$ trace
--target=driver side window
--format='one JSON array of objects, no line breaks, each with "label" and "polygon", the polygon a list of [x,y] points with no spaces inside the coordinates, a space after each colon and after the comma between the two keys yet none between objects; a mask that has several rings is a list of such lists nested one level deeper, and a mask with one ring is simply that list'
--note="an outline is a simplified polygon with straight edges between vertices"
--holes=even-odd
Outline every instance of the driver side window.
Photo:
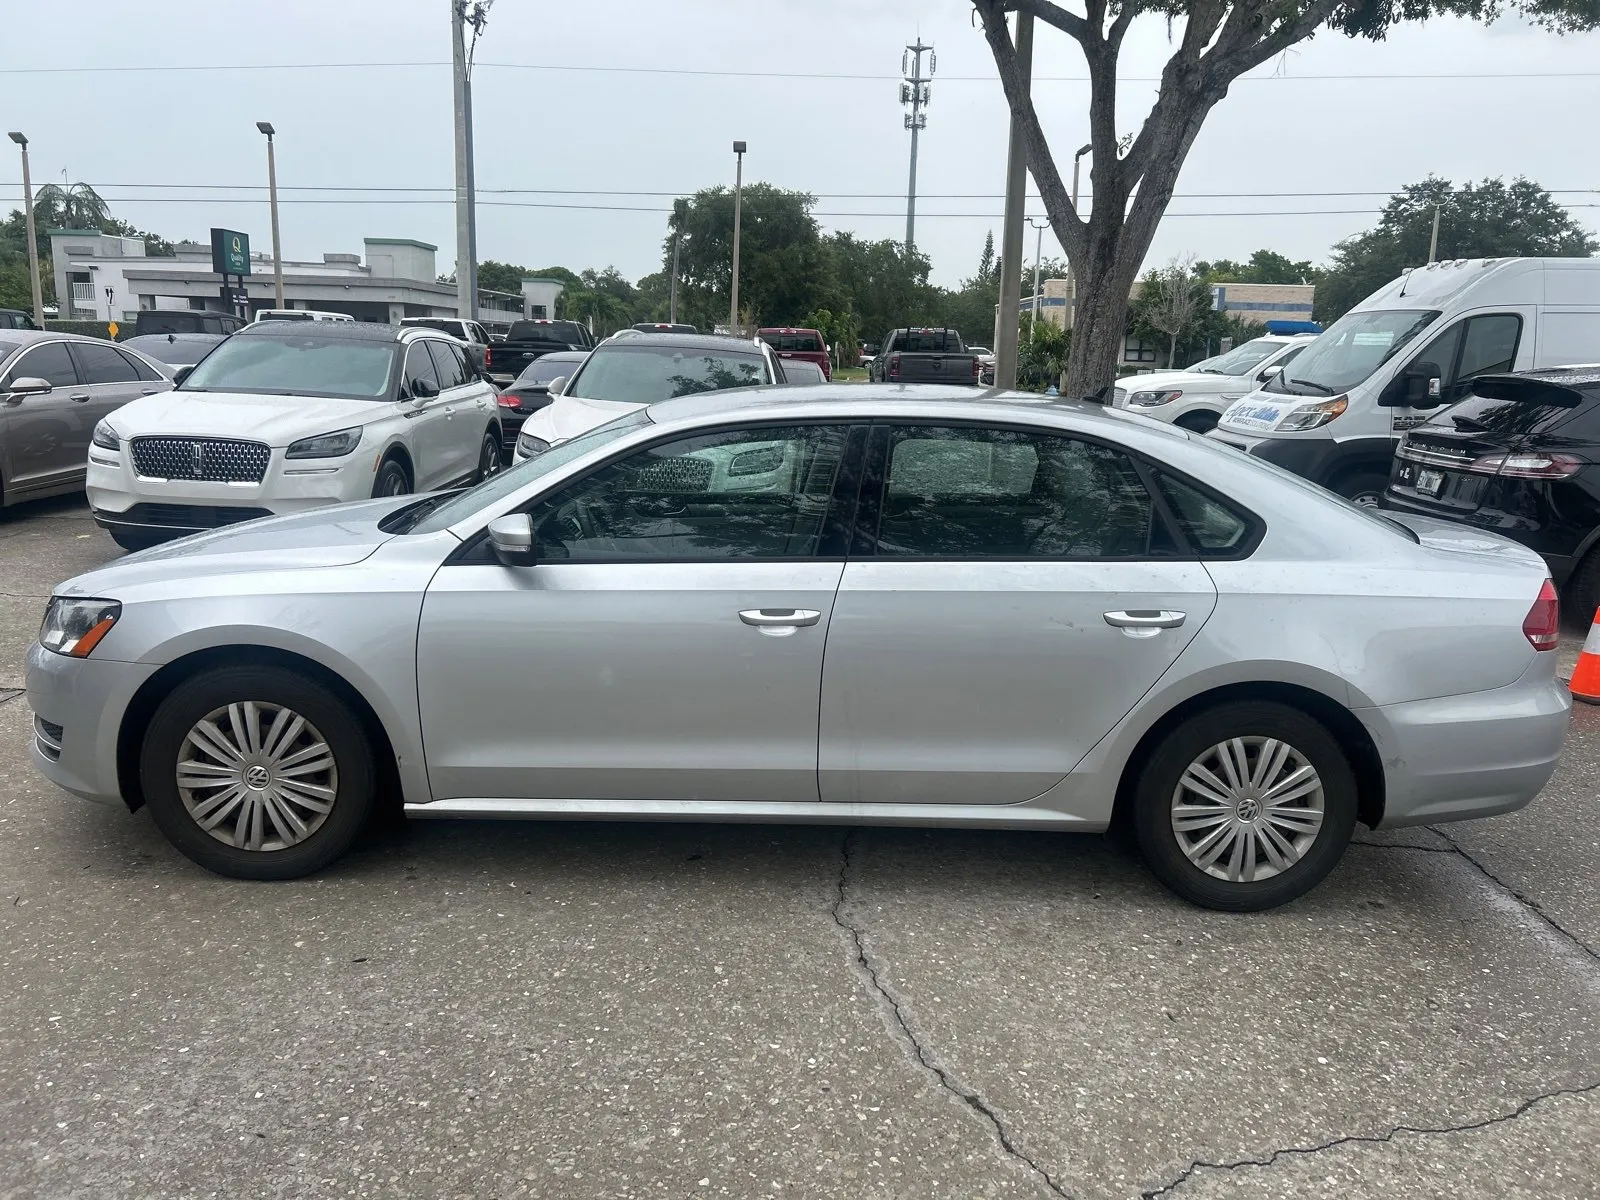
[{"label": "driver side window", "polygon": [[842,426],[768,427],[705,434],[651,447],[604,467],[536,504],[530,514],[542,555],[550,561],[686,561],[828,557],[843,555],[843,535],[839,520],[830,519],[833,495],[844,455],[847,427]]},{"label": "driver side window", "polygon": [[1457,322],[1431,340],[1413,359],[1413,363],[1431,363],[1441,369],[1439,395],[1429,398],[1441,403],[1451,403],[1461,398],[1470,388],[1470,381],[1478,375],[1508,371],[1513,368],[1521,329],[1521,318],[1515,314],[1487,314]]}]

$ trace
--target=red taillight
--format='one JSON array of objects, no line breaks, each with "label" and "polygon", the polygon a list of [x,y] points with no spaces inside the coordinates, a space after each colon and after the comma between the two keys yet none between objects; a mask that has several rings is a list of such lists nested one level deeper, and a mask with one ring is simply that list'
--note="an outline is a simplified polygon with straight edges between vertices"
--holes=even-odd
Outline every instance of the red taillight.
[{"label": "red taillight", "polygon": [[519,397],[511,394],[497,394],[496,399],[497,406],[508,408],[519,408],[521,403]]},{"label": "red taillight", "polygon": [[1584,465],[1582,461],[1569,455],[1532,452],[1520,453],[1513,452],[1481,456],[1464,468],[1472,472],[1510,478],[1553,479],[1565,478],[1575,473]]},{"label": "red taillight", "polygon": [[1557,592],[1551,580],[1547,578],[1523,623],[1522,630],[1527,639],[1536,651],[1546,651],[1556,649],[1559,642],[1559,600]]},{"label": "red taillight", "polygon": [[493,348],[486,348],[484,354],[484,362],[486,368],[493,364]]},{"label": "red taillight", "polygon": [[972,376],[975,381],[979,380],[981,372],[981,365],[975,356],[972,363]]},{"label": "red taillight", "polygon": [[899,378],[901,362],[899,354],[892,354],[889,359],[888,372],[889,378]]}]

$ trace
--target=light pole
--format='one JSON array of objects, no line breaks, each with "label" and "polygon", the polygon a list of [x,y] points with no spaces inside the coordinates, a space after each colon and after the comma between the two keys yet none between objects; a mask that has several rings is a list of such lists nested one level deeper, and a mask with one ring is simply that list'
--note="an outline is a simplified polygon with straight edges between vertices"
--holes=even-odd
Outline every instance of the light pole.
[{"label": "light pole", "polygon": [[274,265],[275,307],[279,309],[285,308],[285,303],[279,228],[279,218],[275,171],[274,128],[270,122],[261,121],[256,123],[259,131],[266,136],[269,179],[269,196],[272,242]]},{"label": "light pole", "polygon": [[[1076,151],[1073,160],[1073,175],[1071,200],[1074,213],[1078,215],[1079,189],[1079,176],[1081,159],[1092,151],[1092,144],[1086,144]],[[1068,307],[1066,321],[1068,327],[1075,329],[1077,291],[1075,271],[1069,261],[1068,267],[1069,289]]]},{"label": "light pole", "polygon": [[1042,238],[1043,232],[1049,225],[1049,220],[1029,217],[1026,222],[1037,231],[1035,264],[1033,282],[1033,308],[1032,319],[1034,328],[1037,329],[1040,313],[1040,272],[1042,253]]},{"label": "light pole", "polygon": [[738,326],[739,265],[741,232],[742,200],[742,157],[746,150],[746,143],[742,141],[733,141],[733,147],[736,157],[736,179],[732,260],[732,270],[729,325],[731,329],[736,331]]},{"label": "light pole", "polygon": [[42,289],[39,264],[28,151],[28,140],[23,133],[14,131],[8,134],[9,138],[21,148],[22,169],[24,193],[25,227],[28,244],[28,255],[31,284],[34,323],[40,330],[44,328]]},{"label": "light pole", "polygon": [[669,297],[669,323],[677,324],[678,319],[678,295],[680,264],[680,252],[682,227],[686,218],[687,210],[687,203],[681,199],[674,202],[674,230],[672,264]]}]

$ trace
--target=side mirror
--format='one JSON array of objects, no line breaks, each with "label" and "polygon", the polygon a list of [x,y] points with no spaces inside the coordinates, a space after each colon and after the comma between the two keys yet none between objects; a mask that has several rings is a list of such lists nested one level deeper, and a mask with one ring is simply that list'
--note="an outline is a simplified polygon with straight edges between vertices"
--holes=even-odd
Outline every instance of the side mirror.
[{"label": "side mirror", "polygon": [[1432,407],[1440,402],[1441,394],[1442,370],[1433,362],[1418,362],[1408,366],[1403,374],[1405,381],[1405,400],[1409,407]]},{"label": "side mirror", "polygon": [[179,366],[174,372],[173,381],[175,386],[182,384],[194,370],[194,364]]},{"label": "side mirror", "polygon": [[492,551],[499,562],[506,567],[526,567],[535,565],[538,560],[538,549],[534,538],[531,517],[525,513],[516,513],[497,518],[488,525],[488,535]]},{"label": "side mirror", "polygon": [[439,395],[439,389],[437,385],[427,379],[416,379],[409,384],[410,397],[414,400],[426,400]]},{"label": "side mirror", "polygon": [[547,390],[550,396],[558,396],[562,394],[568,381],[568,377],[558,377],[549,383]]},{"label": "side mirror", "polygon": [[49,394],[53,389],[53,385],[45,379],[36,377],[20,377],[12,380],[5,390],[7,402],[11,404],[17,404],[25,397]]},{"label": "side mirror", "polygon": [[1272,365],[1261,370],[1255,377],[1257,383],[1264,384],[1282,374],[1284,370],[1284,365]]}]

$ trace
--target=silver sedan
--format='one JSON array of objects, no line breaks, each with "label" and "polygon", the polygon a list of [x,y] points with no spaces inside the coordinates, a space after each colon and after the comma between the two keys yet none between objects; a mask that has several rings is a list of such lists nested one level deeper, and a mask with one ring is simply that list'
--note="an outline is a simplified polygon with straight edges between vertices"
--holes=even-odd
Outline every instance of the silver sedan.
[{"label": "silver sedan", "polygon": [[387,499],[230,527],[139,554],[59,586],[28,664],[37,767],[70,793],[149,810],[177,849],[216,872],[249,879],[298,877],[335,861],[378,808],[398,804],[409,817],[703,819],[976,826],[1091,832],[1126,826],[1160,881],[1192,902],[1228,910],[1262,909],[1300,896],[1335,868],[1358,822],[1384,828],[1492,815],[1525,806],[1554,771],[1570,702],[1556,675],[1557,604],[1541,559],[1513,543],[1462,527],[1372,514],[1231,449],[1113,410],[953,388],[831,386],[690,396],[627,414],[461,494]]}]

